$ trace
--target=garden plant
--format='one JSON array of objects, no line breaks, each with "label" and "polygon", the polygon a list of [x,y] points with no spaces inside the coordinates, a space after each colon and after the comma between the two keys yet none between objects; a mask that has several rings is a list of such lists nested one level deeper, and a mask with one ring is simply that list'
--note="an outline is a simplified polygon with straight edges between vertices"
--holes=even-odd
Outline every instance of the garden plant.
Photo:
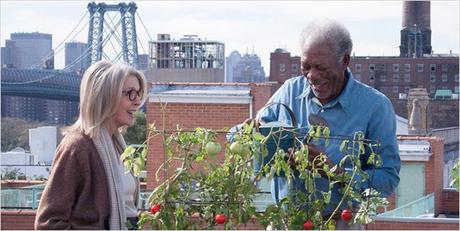
[{"label": "garden plant", "polygon": [[[281,127],[271,130],[267,135],[263,135],[250,123],[245,125],[234,134],[232,142],[228,141],[222,145],[217,142],[218,135],[226,134],[229,130],[213,130],[202,128],[187,130],[181,129],[178,125],[175,131],[158,130],[152,124],[149,128],[146,144],[153,136],[162,135],[165,160],[155,174],[159,185],[153,190],[148,199],[151,209],[141,214],[139,226],[154,229],[244,229],[247,224],[256,220],[265,228],[272,229],[335,229],[336,224],[332,217],[339,216],[346,222],[368,224],[377,213],[378,208],[388,204],[385,198],[381,198],[376,190],[370,188],[363,191],[355,187],[372,176],[361,169],[363,164],[378,166],[382,164],[378,151],[378,143],[367,141],[361,132],[355,133],[353,137],[331,137],[328,127],[314,126],[310,128],[308,133],[302,136],[294,135],[291,149],[287,150],[280,148],[285,133],[299,134],[299,130]],[[257,211],[253,202],[259,191],[258,182],[264,177],[271,180],[274,176],[283,175],[289,180],[298,177],[305,182],[307,193],[293,192],[278,203],[269,205],[264,211]],[[341,162],[331,168],[326,165],[327,155],[320,155],[309,162],[308,146],[310,142],[323,138],[325,145],[329,145],[329,139],[341,139],[340,151],[343,155]],[[132,171],[137,175],[145,168],[147,147],[139,151],[129,146],[121,156],[127,171]],[[324,217],[321,213],[330,202],[332,186],[340,184],[342,197],[339,204],[330,217]],[[319,177],[329,178],[329,191],[316,190],[315,180]],[[259,171],[254,171],[254,160],[260,161],[266,159]],[[350,171],[337,171],[347,163],[351,163]],[[267,143],[275,141],[276,149],[268,150]],[[368,153],[367,163],[362,163],[364,153]],[[225,154],[223,161],[217,161],[216,156]],[[352,212],[353,204],[360,206],[358,211]],[[167,177],[161,181],[159,176],[162,171]],[[290,161],[295,161],[297,165],[289,165]],[[291,151],[296,155],[287,155]]]}]

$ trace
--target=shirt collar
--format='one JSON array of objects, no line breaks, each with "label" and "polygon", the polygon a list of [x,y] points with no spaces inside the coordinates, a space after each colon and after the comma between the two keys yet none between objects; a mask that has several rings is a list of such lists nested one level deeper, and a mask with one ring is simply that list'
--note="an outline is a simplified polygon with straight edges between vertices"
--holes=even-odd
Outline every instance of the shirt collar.
[{"label": "shirt collar", "polygon": [[[350,100],[353,100],[352,92],[353,93],[352,89],[356,82],[349,68],[347,68],[346,73],[345,73],[348,78],[345,88],[343,89],[341,93],[338,97],[327,104],[328,105],[334,105],[338,102],[348,114],[349,110]],[[312,90],[305,78],[306,83],[305,85],[306,87],[304,91],[295,98],[299,100],[306,97],[308,101],[310,101],[315,97]]]}]

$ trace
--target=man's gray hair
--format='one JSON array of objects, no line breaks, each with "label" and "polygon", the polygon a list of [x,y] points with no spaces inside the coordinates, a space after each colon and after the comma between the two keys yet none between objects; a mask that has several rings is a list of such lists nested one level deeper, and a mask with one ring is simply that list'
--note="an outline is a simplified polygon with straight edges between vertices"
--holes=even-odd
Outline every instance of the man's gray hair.
[{"label": "man's gray hair", "polygon": [[344,25],[336,21],[328,19],[324,19],[326,20],[315,21],[306,26],[303,30],[300,37],[300,44],[302,53],[311,46],[329,42],[335,45],[334,49],[336,54],[339,61],[341,61],[346,54],[351,55],[352,46],[353,46],[351,38],[349,32]]}]

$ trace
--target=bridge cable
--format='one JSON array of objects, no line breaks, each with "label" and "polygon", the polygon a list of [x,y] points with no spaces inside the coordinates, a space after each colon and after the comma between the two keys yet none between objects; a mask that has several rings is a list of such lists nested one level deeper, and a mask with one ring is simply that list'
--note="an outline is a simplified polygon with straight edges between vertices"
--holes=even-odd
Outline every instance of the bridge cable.
[{"label": "bridge cable", "polygon": [[[123,50],[123,46],[118,33],[118,30],[114,29],[113,31],[112,35],[114,36],[115,40],[117,40],[118,44],[121,48],[121,50]],[[110,32],[110,30],[112,27],[113,24],[113,28],[115,27],[115,24],[113,23],[113,19],[112,19],[109,14],[108,17],[110,20],[111,25],[110,23],[105,20],[104,19],[104,23],[106,26],[105,30],[106,29],[108,28]],[[117,50],[114,45],[112,41],[113,40],[109,40],[110,43],[114,51],[116,51]],[[120,20],[121,22],[121,17]]]},{"label": "bridge cable", "polygon": [[138,12],[139,11],[136,11],[136,15],[137,15],[140,21],[143,26],[144,30],[145,30],[150,40],[152,40],[152,38],[148,32],[148,31],[144,23],[143,22],[143,21]]},{"label": "bridge cable", "polygon": [[[146,32],[148,37],[149,37],[149,42],[152,41],[152,38],[149,33],[141,17],[140,18],[140,13],[139,15],[138,11],[136,11],[136,14],[143,27],[145,32]],[[140,42],[140,37],[138,36],[137,35],[138,41],[144,53],[146,53],[146,51],[142,44],[141,40]]]},{"label": "bridge cable", "polygon": [[[102,46],[105,47],[105,46],[110,39],[110,38],[115,32],[117,30],[121,23],[121,20],[119,20],[117,24],[116,24],[114,28],[109,28],[110,34],[108,34],[106,38],[104,40]],[[107,60],[111,60],[110,59],[107,54],[103,51],[102,50],[102,55],[104,55]]]}]

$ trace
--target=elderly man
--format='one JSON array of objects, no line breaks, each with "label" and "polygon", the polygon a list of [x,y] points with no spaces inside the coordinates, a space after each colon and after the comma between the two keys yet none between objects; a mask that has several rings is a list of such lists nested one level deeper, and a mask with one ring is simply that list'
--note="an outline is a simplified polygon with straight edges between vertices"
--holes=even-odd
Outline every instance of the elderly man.
[{"label": "elderly man", "polygon": [[[390,195],[398,185],[399,179],[400,161],[396,137],[396,126],[394,110],[388,98],[376,90],[356,80],[348,68],[352,46],[352,42],[348,30],[342,25],[334,21],[325,20],[312,23],[303,30],[300,41],[301,49],[301,66],[303,75],[289,79],[283,85],[270,99],[269,103],[273,102],[285,104],[293,111],[297,121],[296,127],[302,128],[311,127],[308,117],[321,117],[326,121],[330,131],[330,136],[352,136],[356,132],[363,132],[365,138],[380,142],[379,152],[384,163],[379,167],[365,166],[363,170],[373,176],[360,186],[362,190],[372,187],[380,192],[384,196]],[[286,196],[292,190],[299,190],[306,192],[304,182],[296,178],[291,186],[285,177],[279,176],[274,178],[271,184],[272,197],[277,202]],[[339,150],[341,140],[331,140],[330,145],[323,147],[312,144],[309,145],[309,155],[313,157],[322,152],[328,156],[327,164],[331,167],[342,159],[343,155]],[[279,104],[275,104],[262,112],[261,118],[264,122],[281,121],[287,124],[292,124],[291,115]],[[324,217],[330,215],[340,200],[339,186],[335,185],[332,192],[331,204],[323,212]],[[320,190],[327,190],[329,183],[326,178],[321,178],[315,183]],[[337,229],[356,229],[360,226],[349,227],[346,223],[337,219]],[[347,171],[346,167],[341,171]],[[343,207],[348,206],[344,202]]]}]

